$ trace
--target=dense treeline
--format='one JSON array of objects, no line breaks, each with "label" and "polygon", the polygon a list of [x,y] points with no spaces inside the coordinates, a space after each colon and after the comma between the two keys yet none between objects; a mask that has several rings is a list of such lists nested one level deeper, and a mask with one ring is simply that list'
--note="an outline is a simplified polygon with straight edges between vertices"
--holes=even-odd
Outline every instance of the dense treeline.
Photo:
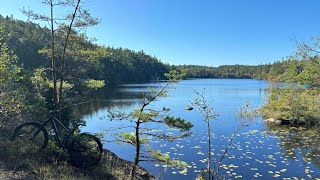
[{"label": "dense treeline", "polygon": [[188,78],[250,78],[254,79],[277,80],[278,76],[284,73],[288,63],[289,65],[292,60],[284,60],[282,61],[277,61],[273,63],[264,64],[253,66],[255,65],[224,65],[217,67],[213,67],[194,65],[187,65],[171,66],[171,68],[179,70],[186,70]]},{"label": "dense treeline", "polygon": [[[69,73],[69,77],[75,77],[84,79],[88,78],[95,79],[102,79],[109,83],[141,82],[155,80],[158,78],[163,78],[163,74],[168,71],[168,65],[165,65],[156,58],[148,55],[142,51],[136,52],[128,49],[122,48],[105,47],[95,45],[93,41],[89,39],[83,34],[76,34],[75,39],[79,42],[74,43],[74,48],[80,48],[77,46],[82,46],[81,48],[87,50],[98,50],[99,56],[99,60],[93,59],[90,54],[86,57],[80,57],[76,54],[68,57],[68,64],[66,72]],[[50,32],[48,28],[43,28],[36,24],[31,22],[26,22],[8,17],[0,16],[0,22],[5,28],[5,34],[8,34],[7,43],[9,48],[14,51],[18,58],[20,63],[23,64],[25,69],[30,70],[41,67],[47,68],[50,64],[50,61],[48,57],[43,55],[40,50],[47,48],[48,44],[50,41]]]},{"label": "dense treeline", "polygon": [[[289,78],[296,82],[298,79],[288,76],[288,70],[292,66],[296,66],[298,72],[302,71],[307,65],[307,60],[296,59],[291,56],[282,61],[277,61],[273,63],[257,65],[224,65],[217,67],[194,65],[171,65],[161,62],[158,58],[149,55],[143,51],[138,52],[124,48],[119,48],[100,46],[96,44],[84,34],[78,34],[74,31],[74,36],[72,41],[71,48],[80,49],[81,53],[78,54],[73,52],[68,56],[67,67],[66,71],[69,75],[68,82],[77,82],[76,79],[98,79],[105,80],[106,83],[115,83],[146,82],[165,78],[163,74],[172,70],[186,71],[186,78],[245,78],[264,79],[274,81],[287,81]],[[5,39],[9,49],[13,51],[18,58],[18,62],[24,66],[22,67],[32,73],[33,70],[40,67],[47,68],[50,66],[50,59],[44,55],[43,49],[46,49],[50,40],[50,30],[32,22],[26,22],[8,17],[4,17],[0,15],[0,22],[4,29]],[[313,82],[305,82],[309,84]]]},{"label": "dense treeline", "polygon": [[37,24],[30,22],[26,22],[18,20],[13,19],[13,17],[4,17],[0,15],[0,23],[4,28],[4,34],[7,36],[6,39],[8,46],[19,58],[19,62],[24,64],[24,68],[29,69],[33,69],[36,67],[49,65],[50,61],[46,59],[40,54],[38,52],[39,50],[44,48],[46,44],[50,41],[50,37],[49,30],[41,27]]},{"label": "dense treeline", "polygon": [[[224,65],[216,67],[193,65],[182,65],[176,66],[163,63],[158,58],[149,55],[142,51],[137,52],[124,48],[118,48],[99,46],[83,34],[75,34],[73,47],[83,49],[88,53],[93,50],[98,58],[94,58],[92,54],[86,56],[74,54],[68,57],[68,64],[66,71],[70,77],[69,82],[77,83],[76,79],[71,78],[76,77],[79,79],[98,79],[105,80],[106,83],[117,83],[142,82],[151,81],[164,78],[163,74],[172,70],[186,70],[187,78],[248,78],[265,79],[275,77],[284,72],[283,62],[277,62],[273,64],[260,65],[256,66],[244,65]],[[47,48],[50,37],[50,33],[49,29],[41,27],[33,22],[25,22],[20,20],[16,20],[11,17],[4,17],[0,15],[0,22],[5,28],[5,33],[7,36],[7,43],[9,48],[14,51],[18,58],[20,63],[24,65],[24,68],[32,72],[32,70],[41,67],[48,68],[50,65],[50,60],[41,50]]]},{"label": "dense treeline", "polygon": [[260,65],[256,66],[244,65],[224,65],[217,67],[213,67],[194,65],[187,65],[171,66],[171,68],[179,70],[186,70],[188,79],[189,78],[251,78],[264,79],[269,71],[269,69],[271,66],[270,64],[268,65]]},{"label": "dense treeline", "polygon": [[104,79],[108,82],[117,83],[140,82],[151,81],[159,79],[157,78],[163,79],[165,73],[169,71],[168,66],[164,64],[159,60],[155,57],[151,57],[151,56],[142,51],[136,52],[128,49],[107,47],[106,49],[109,54],[111,54],[101,61],[103,71],[102,75]]}]

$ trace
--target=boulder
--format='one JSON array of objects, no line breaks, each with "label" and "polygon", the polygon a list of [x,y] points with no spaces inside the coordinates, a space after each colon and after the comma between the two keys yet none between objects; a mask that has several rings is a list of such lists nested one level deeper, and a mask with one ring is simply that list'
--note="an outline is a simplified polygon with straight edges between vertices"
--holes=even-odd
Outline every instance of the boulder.
[{"label": "boulder", "polygon": [[193,110],[193,107],[189,106],[188,106],[187,106],[183,109],[188,110],[190,110],[188,111]]},{"label": "boulder", "polygon": [[274,118],[271,118],[263,120],[268,123],[275,123],[276,120]]},{"label": "boulder", "polygon": [[280,120],[272,118],[268,118],[270,119],[265,119],[264,122],[277,124],[278,125],[287,125],[291,123],[289,120]]}]

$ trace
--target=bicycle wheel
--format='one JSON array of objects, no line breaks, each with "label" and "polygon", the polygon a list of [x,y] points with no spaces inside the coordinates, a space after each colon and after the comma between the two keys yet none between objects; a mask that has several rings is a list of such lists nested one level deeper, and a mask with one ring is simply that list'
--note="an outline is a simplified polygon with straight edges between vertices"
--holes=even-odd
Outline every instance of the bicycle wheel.
[{"label": "bicycle wheel", "polygon": [[48,142],[48,133],[47,131],[40,123],[36,122],[25,122],[16,127],[13,132],[11,136],[10,140],[18,143],[19,146],[16,147],[23,153],[29,154],[31,153],[35,153],[42,149],[43,149],[47,146]]},{"label": "bicycle wheel", "polygon": [[71,144],[68,148],[68,150],[70,157],[71,164],[77,167],[80,167],[85,168],[97,165],[100,161],[102,156],[103,150],[102,144],[98,138],[93,135],[85,133],[82,133],[78,135],[72,140]]}]

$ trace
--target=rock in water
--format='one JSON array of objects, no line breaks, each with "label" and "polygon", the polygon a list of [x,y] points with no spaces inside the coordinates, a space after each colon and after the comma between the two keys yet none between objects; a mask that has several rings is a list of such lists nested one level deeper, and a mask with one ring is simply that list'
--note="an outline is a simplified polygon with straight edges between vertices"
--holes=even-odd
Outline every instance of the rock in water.
[{"label": "rock in water", "polygon": [[189,106],[187,106],[183,109],[188,110],[193,110],[193,107]]},{"label": "rock in water", "polygon": [[273,123],[279,125],[286,125],[290,124],[290,121],[288,120],[280,120],[272,118],[267,119],[263,120],[268,123]]}]

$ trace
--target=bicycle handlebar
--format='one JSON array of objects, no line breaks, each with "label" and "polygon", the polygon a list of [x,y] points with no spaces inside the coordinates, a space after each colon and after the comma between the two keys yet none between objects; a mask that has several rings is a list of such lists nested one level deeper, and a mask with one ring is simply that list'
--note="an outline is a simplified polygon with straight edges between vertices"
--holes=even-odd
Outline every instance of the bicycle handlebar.
[{"label": "bicycle handlebar", "polygon": [[73,122],[72,125],[76,127],[83,126],[85,126],[85,123],[83,122]]}]

